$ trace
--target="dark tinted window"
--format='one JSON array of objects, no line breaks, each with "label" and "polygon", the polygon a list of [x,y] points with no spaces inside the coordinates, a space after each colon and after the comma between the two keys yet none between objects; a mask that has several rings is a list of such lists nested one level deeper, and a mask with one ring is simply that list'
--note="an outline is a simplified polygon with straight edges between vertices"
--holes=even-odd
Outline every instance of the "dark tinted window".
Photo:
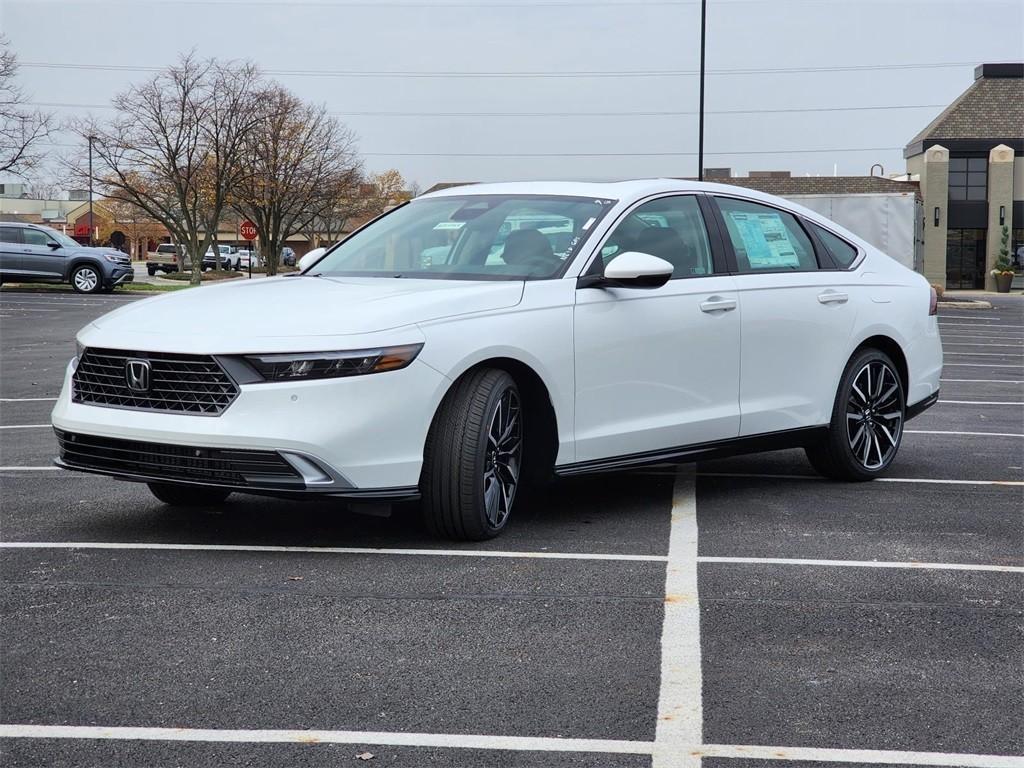
[{"label": "dark tinted window", "polygon": [[46,246],[52,241],[43,231],[27,228],[22,230],[23,242],[28,245],[41,246]]},{"label": "dark tinted window", "polygon": [[750,202],[727,198],[717,198],[736,257],[738,271],[742,273],[765,271],[812,271],[818,268],[813,246],[809,238],[793,215],[781,210]]},{"label": "dark tinted window", "polygon": [[20,232],[20,228],[12,227],[0,227],[0,242],[9,243],[22,243]]},{"label": "dark tinted window", "polygon": [[838,266],[843,267],[849,267],[857,257],[858,253],[857,249],[852,245],[838,236],[814,224],[810,224],[814,229],[816,234],[831,256]]},{"label": "dark tinted window", "polygon": [[710,247],[702,215],[695,195],[660,198],[639,206],[621,221],[601,249],[601,257],[605,266],[622,253],[630,251],[642,252],[662,258],[674,266],[672,279],[712,274],[713,268]]},{"label": "dark tinted window", "polygon": [[987,160],[983,158],[951,158],[949,164],[949,200],[960,200],[983,201],[987,199]]}]

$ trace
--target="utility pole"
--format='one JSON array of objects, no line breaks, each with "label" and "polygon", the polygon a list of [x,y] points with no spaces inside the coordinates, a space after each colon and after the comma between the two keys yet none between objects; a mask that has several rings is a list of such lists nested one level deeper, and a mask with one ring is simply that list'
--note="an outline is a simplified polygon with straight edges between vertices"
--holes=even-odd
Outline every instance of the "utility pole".
[{"label": "utility pole", "polygon": [[92,134],[88,136],[89,168],[89,188],[88,192],[89,200],[89,247],[94,246],[94,235],[95,229],[93,213],[93,142],[95,138]]},{"label": "utility pole", "polygon": [[706,12],[707,0],[701,0],[701,24],[699,94],[699,126],[698,149],[698,181],[704,181],[704,117],[705,71],[706,27]]}]

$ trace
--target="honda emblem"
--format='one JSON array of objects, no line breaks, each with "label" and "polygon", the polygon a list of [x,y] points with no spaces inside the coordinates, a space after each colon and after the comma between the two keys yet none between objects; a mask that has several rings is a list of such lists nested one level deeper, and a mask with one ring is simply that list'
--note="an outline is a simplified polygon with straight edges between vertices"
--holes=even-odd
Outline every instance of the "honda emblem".
[{"label": "honda emblem", "polygon": [[151,381],[151,365],[148,360],[140,359],[130,359],[126,361],[125,374],[126,383],[129,389],[135,392],[149,392]]}]

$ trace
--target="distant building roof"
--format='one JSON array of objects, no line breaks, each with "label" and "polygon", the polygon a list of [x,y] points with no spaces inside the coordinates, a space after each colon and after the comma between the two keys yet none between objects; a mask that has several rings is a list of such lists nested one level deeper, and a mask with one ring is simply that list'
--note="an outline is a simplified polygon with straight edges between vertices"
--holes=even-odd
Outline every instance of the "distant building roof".
[{"label": "distant building roof", "polygon": [[794,177],[763,176],[759,177],[735,177],[721,180],[721,183],[758,190],[766,193],[783,197],[798,195],[827,195],[889,193],[918,193],[919,186],[917,182],[897,181],[887,178],[872,176],[836,176]]},{"label": "distant building roof", "polygon": [[969,140],[1013,141],[1024,144],[1024,63],[1007,64],[983,64],[975,69],[975,82],[957,98],[909,142],[904,152],[905,157],[919,154],[932,145],[945,142]]}]

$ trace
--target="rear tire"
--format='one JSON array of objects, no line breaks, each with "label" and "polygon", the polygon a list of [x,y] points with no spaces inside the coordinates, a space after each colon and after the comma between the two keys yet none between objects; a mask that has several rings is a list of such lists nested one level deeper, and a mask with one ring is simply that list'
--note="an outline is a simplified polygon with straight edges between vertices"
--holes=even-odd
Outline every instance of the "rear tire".
[{"label": "rear tire", "polygon": [[481,369],[464,376],[446,397],[436,415],[428,437],[421,483],[423,520],[434,535],[454,540],[485,540],[498,535],[506,527],[521,485],[524,442],[522,401],[515,381],[507,372],[497,369]]},{"label": "rear tire", "polygon": [[158,500],[170,506],[191,507],[213,506],[224,502],[231,493],[231,490],[212,487],[153,482],[147,484],[151,492]]},{"label": "rear tire", "polygon": [[847,365],[840,382],[827,435],[819,442],[805,448],[808,460],[819,473],[831,479],[853,481],[868,481],[880,476],[894,461],[901,443],[906,413],[905,391],[896,366],[886,354],[876,349],[865,349],[854,355]]}]

